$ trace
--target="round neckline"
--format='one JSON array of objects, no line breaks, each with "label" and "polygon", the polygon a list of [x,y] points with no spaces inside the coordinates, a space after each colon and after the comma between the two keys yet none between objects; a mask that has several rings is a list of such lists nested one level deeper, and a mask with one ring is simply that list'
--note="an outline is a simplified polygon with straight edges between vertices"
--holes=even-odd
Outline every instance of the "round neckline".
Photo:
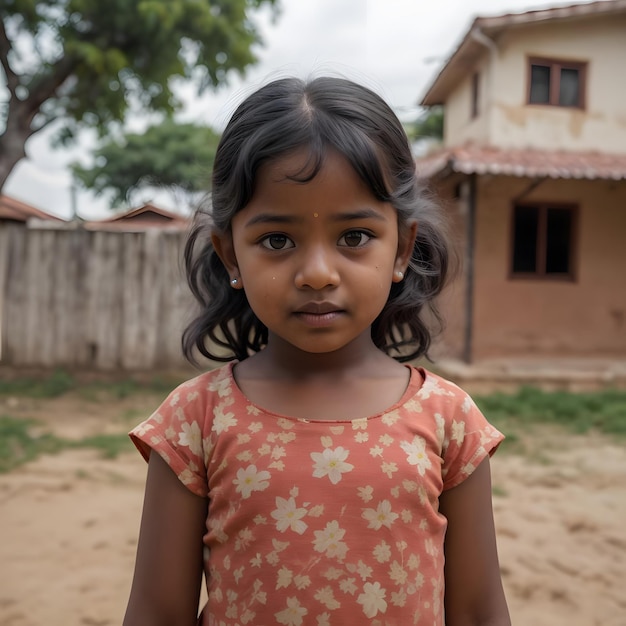
[{"label": "round neckline", "polygon": [[403,406],[408,401],[414,397],[427,379],[428,373],[424,368],[408,365],[403,365],[409,370],[410,374],[408,383],[401,397],[391,406],[377,413],[368,416],[348,419],[324,419],[299,417],[282,414],[268,409],[259,405],[250,399],[239,386],[234,375],[234,367],[239,362],[235,360],[228,363],[228,373],[234,393],[249,406],[253,407],[259,413],[275,418],[288,420],[293,422],[323,424],[348,424],[365,420],[371,420],[380,418]]}]

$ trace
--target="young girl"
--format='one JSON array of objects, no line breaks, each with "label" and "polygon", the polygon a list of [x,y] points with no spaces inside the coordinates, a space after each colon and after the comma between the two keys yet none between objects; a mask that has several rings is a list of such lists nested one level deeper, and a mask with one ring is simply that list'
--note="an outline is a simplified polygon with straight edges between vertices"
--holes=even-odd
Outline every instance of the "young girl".
[{"label": "young girl", "polygon": [[294,79],[275,80],[246,99],[235,112],[222,137],[215,160],[212,191],[212,223],[206,237],[202,224],[195,228],[185,249],[189,283],[203,310],[183,335],[188,358],[195,352],[230,363],[181,385],[131,436],[149,464],[135,575],[124,625],[195,625],[203,572],[209,599],[197,623],[207,626],[262,625],[505,625],[510,623],[500,580],[491,503],[489,458],[502,438],[458,387],[427,371],[402,364],[426,353],[431,339],[424,317],[441,290],[448,270],[448,252],[436,209],[416,181],[414,161],[403,128],[389,107],[372,91],[344,79],[319,78],[307,83]]}]

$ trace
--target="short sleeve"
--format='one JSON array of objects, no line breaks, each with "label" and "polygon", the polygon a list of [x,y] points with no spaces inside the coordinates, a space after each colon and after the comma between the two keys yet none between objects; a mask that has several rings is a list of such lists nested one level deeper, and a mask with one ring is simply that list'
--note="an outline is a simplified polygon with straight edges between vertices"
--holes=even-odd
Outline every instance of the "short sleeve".
[{"label": "short sleeve", "polygon": [[444,448],[442,452],[443,460],[442,472],[443,478],[443,491],[450,489],[458,485],[468,477],[484,459],[493,454],[505,436],[492,426],[487,420],[471,398],[464,392],[457,388],[459,395],[450,419],[446,420],[446,428]]},{"label": "short sleeve", "polygon": [[205,497],[208,492],[204,450],[205,440],[203,433],[205,424],[206,408],[194,380],[177,387],[150,417],[130,431],[129,436],[146,461],[153,450],[161,456],[185,486],[196,495]]}]

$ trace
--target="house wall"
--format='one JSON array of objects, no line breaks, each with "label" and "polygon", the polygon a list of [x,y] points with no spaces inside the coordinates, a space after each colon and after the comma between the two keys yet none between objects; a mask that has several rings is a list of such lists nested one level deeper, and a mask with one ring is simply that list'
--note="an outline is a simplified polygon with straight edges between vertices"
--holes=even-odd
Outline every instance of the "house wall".
[{"label": "house wall", "polygon": [[[537,148],[573,150],[598,150],[617,153],[626,153],[626,81],[624,77],[624,62],[626,58],[626,15],[609,17],[595,17],[584,20],[546,23],[507,30],[497,41],[498,54],[492,58],[486,50],[477,65],[482,77],[483,101],[480,117],[470,120],[471,72],[469,67],[467,77],[446,99],[445,146],[453,146],[471,141],[509,148]],[[586,106],[584,110],[552,106],[526,105],[528,86],[528,57],[540,57],[587,62]]]},{"label": "house wall", "polygon": [[488,136],[488,130],[489,108],[491,104],[489,97],[491,76],[490,61],[486,53],[478,63],[475,71],[479,72],[479,113],[477,117],[471,119],[472,91],[472,82],[474,71],[468,73],[466,77],[450,95],[445,104],[444,129],[444,145],[448,147],[461,144],[472,140],[482,142],[487,142]]},{"label": "house wall", "polygon": [[[607,152],[626,153],[626,81],[624,77],[624,62],[626,58],[626,15],[569,22],[555,22],[515,31],[508,31],[498,42],[498,62],[494,67],[492,90],[492,105],[488,137],[490,144],[505,147],[527,147],[572,150],[601,150]],[[527,105],[528,75],[528,57],[542,57],[587,62],[585,110],[543,105]]]},{"label": "house wall", "polygon": [[[466,197],[455,198],[455,189],[460,181],[460,177],[451,177],[432,188],[437,196],[444,212],[448,218],[449,237],[453,253],[452,266],[453,275],[442,293],[438,298],[437,305],[444,317],[444,331],[436,337],[431,352],[434,357],[448,357],[456,359],[463,359],[465,342],[467,305],[467,289],[466,285],[468,265],[466,257],[467,251],[467,229],[468,209]],[[466,194],[468,188],[464,186],[462,194]]]},{"label": "house wall", "polygon": [[509,277],[511,245],[511,201],[528,187],[530,180],[501,177],[479,178],[477,208],[473,339],[475,359],[502,356],[548,355],[597,356],[626,355],[626,247],[623,242],[626,231],[626,183],[603,181],[545,181],[524,199],[528,201],[576,202],[579,206],[577,237],[577,275],[575,281],[513,279]]}]

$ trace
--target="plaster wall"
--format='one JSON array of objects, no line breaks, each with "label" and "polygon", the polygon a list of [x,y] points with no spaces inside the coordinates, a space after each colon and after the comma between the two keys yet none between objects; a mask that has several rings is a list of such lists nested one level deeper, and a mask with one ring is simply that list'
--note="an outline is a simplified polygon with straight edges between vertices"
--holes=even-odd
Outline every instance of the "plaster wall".
[{"label": "plaster wall", "polygon": [[[508,148],[541,148],[553,150],[597,150],[613,153],[626,153],[626,19],[624,15],[592,18],[582,21],[555,22],[509,29],[495,39],[497,53],[484,52],[476,61],[468,61],[467,74],[449,95],[445,104],[445,127],[444,146],[449,147],[472,142]],[[587,63],[584,109],[527,104],[530,57]],[[471,119],[471,80],[475,71],[480,72],[480,115]]]},{"label": "plaster wall", "polygon": [[499,177],[479,179],[477,208],[473,339],[475,359],[502,356],[550,355],[567,356],[626,356],[626,247],[623,242],[626,231],[626,184],[604,181],[546,181],[523,199],[531,201],[575,202],[579,205],[575,259],[576,275],[574,280],[512,278],[509,274],[511,247],[511,229],[512,199],[529,187],[530,180]]},{"label": "plaster wall", "polygon": [[[498,56],[493,68],[490,98],[492,102],[488,124],[488,143],[501,147],[522,148],[529,147],[556,150],[598,150],[615,153],[626,153],[626,73],[624,67],[626,60],[626,15],[615,17],[572,22],[549,23],[506,32],[497,42]],[[585,109],[527,104],[529,57],[536,57],[586,63]]]}]

